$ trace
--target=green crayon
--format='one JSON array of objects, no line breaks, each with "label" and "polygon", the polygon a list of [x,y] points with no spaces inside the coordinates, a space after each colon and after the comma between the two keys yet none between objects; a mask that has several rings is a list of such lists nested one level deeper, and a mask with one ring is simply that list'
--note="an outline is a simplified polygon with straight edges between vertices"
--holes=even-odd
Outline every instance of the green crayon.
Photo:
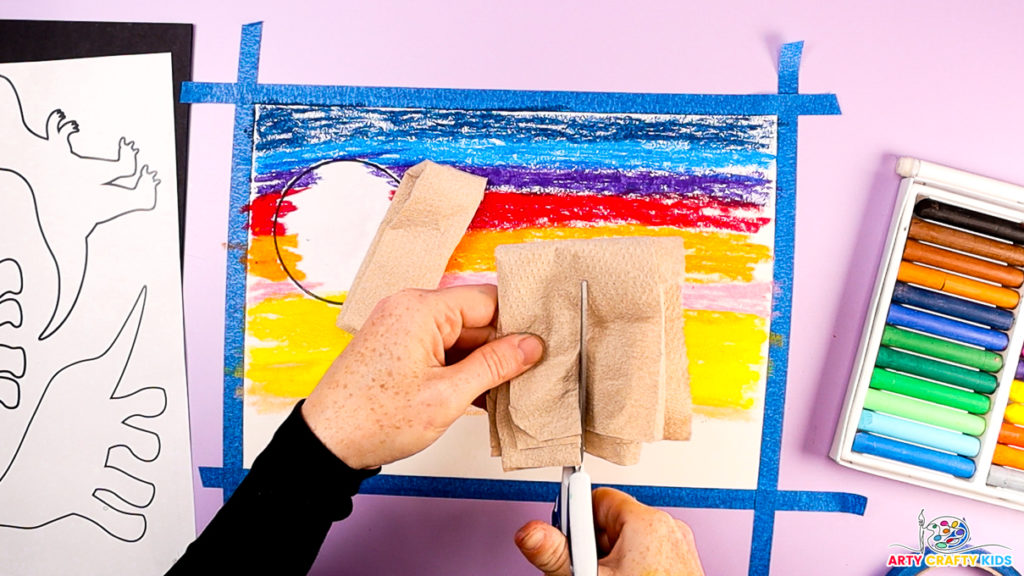
[{"label": "green crayon", "polygon": [[951,384],[983,393],[991,393],[997,388],[997,379],[993,374],[956,366],[939,361],[899,351],[886,347],[881,347],[878,352],[876,366]]},{"label": "green crayon", "polygon": [[918,379],[913,377],[884,370],[880,368],[874,368],[871,376],[870,387],[891,392],[966,411],[975,414],[984,414],[989,411],[991,402],[988,396],[953,387]]},{"label": "green crayon", "polygon": [[996,353],[905,330],[889,325],[885,325],[881,341],[882,345],[905,350],[990,372],[997,372],[1003,365],[1002,357]]},{"label": "green crayon", "polygon": [[868,388],[863,408],[905,418],[927,424],[960,432],[974,436],[980,436],[986,428],[986,422],[982,417],[900,395]]}]

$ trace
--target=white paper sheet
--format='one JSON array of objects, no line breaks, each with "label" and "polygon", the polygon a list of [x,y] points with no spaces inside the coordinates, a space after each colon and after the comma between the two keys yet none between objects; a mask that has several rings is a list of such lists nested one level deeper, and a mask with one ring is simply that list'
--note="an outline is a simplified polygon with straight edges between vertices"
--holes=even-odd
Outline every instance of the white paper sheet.
[{"label": "white paper sheet", "polygon": [[0,574],[162,574],[195,536],[178,244],[171,62],[168,54],[0,65],[0,273]]}]

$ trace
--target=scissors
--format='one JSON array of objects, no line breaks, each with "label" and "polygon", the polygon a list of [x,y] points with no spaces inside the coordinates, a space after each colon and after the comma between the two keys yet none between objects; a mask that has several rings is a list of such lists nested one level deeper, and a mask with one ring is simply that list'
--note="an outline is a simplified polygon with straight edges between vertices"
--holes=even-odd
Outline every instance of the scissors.
[{"label": "scissors", "polygon": [[571,573],[575,576],[597,576],[597,559],[596,540],[594,527],[591,478],[582,465],[585,450],[587,371],[587,314],[588,310],[587,289],[587,280],[582,280],[581,285],[579,383],[578,393],[581,425],[580,450],[580,465],[563,467],[560,490],[552,514],[552,524],[560,529],[567,539],[569,546]]}]

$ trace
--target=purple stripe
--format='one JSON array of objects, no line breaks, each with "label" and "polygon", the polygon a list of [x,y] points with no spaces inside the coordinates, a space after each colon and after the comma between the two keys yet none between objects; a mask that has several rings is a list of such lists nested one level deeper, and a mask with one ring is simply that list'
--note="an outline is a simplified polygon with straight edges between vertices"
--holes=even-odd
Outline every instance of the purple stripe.
[{"label": "purple stripe", "polygon": [[[253,179],[256,189],[256,195],[261,196],[270,193],[279,193],[294,178],[301,173],[305,168],[301,170],[282,171],[272,172],[265,174],[256,174]],[[319,181],[319,177],[315,172],[311,171],[304,174],[297,180],[293,186],[297,188],[306,188],[314,184]]]},{"label": "purple stripe", "polygon": [[[658,195],[671,193],[678,196],[701,195],[722,201],[741,202],[763,206],[768,202],[772,189],[772,181],[760,175],[742,175],[723,173],[697,174],[677,174],[642,172],[602,171],[565,171],[532,169],[527,167],[459,167],[461,170],[488,178],[488,189],[499,190],[548,192],[553,191],[583,192],[614,195]],[[257,195],[279,192],[300,170],[292,170],[257,174],[254,179]],[[307,187],[318,181],[314,173],[306,173],[297,182],[297,187]],[[391,170],[401,177],[410,166],[391,166]]]},{"label": "purple stripe", "polygon": [[[702,195],[718,200],[750,203],[761,206],[768,204],[772,189],[772,181],[762,176],[753,176],[722,173],[698,174],[681,174],[611,171],[569,171],[541,170],[524,167],[462,167],[458,169],[488,178],[488,189],[497,190],[548,192],[555,191],[582,192],[623,196],[628,195],[657,195],[670,193],[681,196]],[[393,171],[400,175],[409,167],[392,167]]]}]

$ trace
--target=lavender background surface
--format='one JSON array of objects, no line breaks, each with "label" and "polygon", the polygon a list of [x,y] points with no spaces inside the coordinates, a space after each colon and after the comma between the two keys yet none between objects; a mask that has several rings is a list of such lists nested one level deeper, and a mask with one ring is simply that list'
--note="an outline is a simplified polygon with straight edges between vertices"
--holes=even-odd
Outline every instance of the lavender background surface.
[{"label": "lavender background surface", "polygon": [[[271,2],[264,0],[133,2],[129,0],[6,0],[0,7],[1,18],[186,22],[196,23],[194,80],[230,83],[235,78],[241,24],[264,20],[260,81],[270,83],[688,93],[770,93],[776,90],[775,59],[782,42],[805,40],[800,92],[837,94],[843,113],[840,117],[807,117],[800,121],[795,277],[790,370],[779,489],[846,490],[869,497],[866,515],[783,513],[777,515],[772,574],[783,575],[817,573],[882,575],[890,543],[915,543],[917,514],[965,516],[977,540],[1007,544],[1024,564],[1024,514],[844,469],[826,458],[868,304],[898,182],[893,169],[897,155],[912,155],[1013,182],[1024,183],[1024,116],[1018,113],[1024,81],[1024,44],[1018,39],[1024,4],[1010,1],[976,3],[915,0],[896,3],[880,1],[677,2],[638,0],[633,3],[525,0],[511,4],[450,0],[358,2]],[[512,533],[529,519],[547,517],[549,507],[539,504],[360,496],[353,517],[333,529],[314,574],[533,574],[513,546]],[[192,108],[185,274],[186,324],[195,465],[218,466],[220,443],[224,261],[233,120],[231,106],[203,105]],[[674,509],[670,512],[694,526],[707,574],[746,575],[752,512]],[[197,519],[204,527],[220,504],[220,492],[201,488],[197,479]]]}]

